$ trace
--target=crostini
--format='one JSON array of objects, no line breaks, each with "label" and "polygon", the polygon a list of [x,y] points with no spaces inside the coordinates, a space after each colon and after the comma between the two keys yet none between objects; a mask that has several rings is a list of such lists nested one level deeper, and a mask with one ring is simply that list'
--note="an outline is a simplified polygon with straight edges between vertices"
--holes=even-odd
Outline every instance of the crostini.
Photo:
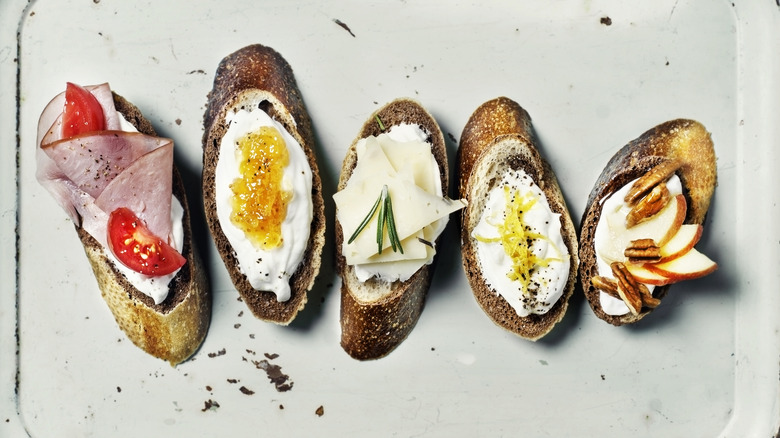
[{"label": "crostini", "polygon": [[321,182],[314,151],[314,139],[311,122],[290,66],[278,52],[266,46],[255,44],[240,49],[224,58],[217,68],[204,119],[202,187],[207,223],[219,253],[242,300],[257,318],[283,325],[288,325],[305,305],[320,269],[325,229],[324,207]]},{"label": "crostini", "polygon": [[169,139],[157,137],[151,124],[133,104],[110,90],[108,84],[83,87],[69,82],[65,91],[54,98],[45,108],[39,120],[36,156],[38,181],[50,192],[71,218],[91,265],[102,295],[120,327],[133,343],[148,353],[176,365],[190,357],[203,342],[210,322],[211,296],[206,276],[193,244],[189,209],[182,180],[173,162],[173,142]]},{"label": "crostini", "polygon": [[348,150],[342,166],[337,192],[334,196],[336,207],[336,268],[341,280],[341,346],[352,357],[361,360],[382,358],[397,347],[412,331],[421,314],[431,281],[439,237],[448,222],[449,214],[463,208],[464,202],[447,198],[448,176],[445,142],[440,129],[434,118],[416,101],[404,98],[388,103],[369,117]]},{"label": "crostini", "polygon": [[590,193],[581,223],[580,250],[580,270],[581,284],[591,308],[600,319],[617,326],[637,322],[657,307],[668,292],[670,284],[707,275],[717,270],[717,264],[694,247],[702,235],[704,223],[717,182],[716,155],[711,137],[703,125],[693,120],[678,119],[663,123],[649,130],[623,147],[610,159]]},{"label": "crostini", "polygon": [[461,212],[461,246],[463,267],[477,302],[495,324],[524,338],[535,341],[547,334],[563,318],[576,283],[578,264],[577,235],[556,177],[546,160],[539,153],[529,114],[517,103],[505,96],[484,103],[475,110],[464,127],[458,152],[458,195],[469,203]]}]

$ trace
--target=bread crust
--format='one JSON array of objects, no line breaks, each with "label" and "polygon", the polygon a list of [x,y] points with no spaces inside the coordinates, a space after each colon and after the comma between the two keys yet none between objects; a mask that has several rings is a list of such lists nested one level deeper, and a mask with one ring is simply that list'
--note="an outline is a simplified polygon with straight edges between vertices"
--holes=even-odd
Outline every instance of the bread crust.
[{"label": "bread crust", "polygon": [[[361,284],[355,274],[353,266],[348,265],[341,251],[344,236],[342,227],[337,218],[335,225],[335,256],[337,272],[342,279],[341,292],[341,346],[352,357],[359,360],[377,359],[387,355],[406,339],[416,324],[422,312],[435,267],[436,256],[431,264],[423,266],[406,281],[387,282],[373,278]],[[417,102],[411,99],[401,98],[392,101],[375,112],[365,123],[349,148],[343,162],[337,190],[344,189],[357,163],[356,145],[359,139],[378,135],[396,125],[404,123],[420,125],[429,135],[428,141],[439,168],[442,187],[446,190],[449,179],[444,137],[434,118]],[[352,292],[359,287],[377,290],[383,298],[369,302],[362,301]],[[381,120],[384,130],[377,121],[377,116]]]},{"label": "bread crust", "polygon": [[[268,47],[257,44],[240,49],[224,58],[217,69],[212,90],[208,93],[208,103],[204,118],[203,154],[203,200],[208,225],[218,251],[241,298],[257,318],[283,325],[288,325],[307,302],[307,293],[313,286],[321,265],[321,255],[325,240],[325,217],[321,181],[314,152],[314,138],[311,121],[294,77],[292,68],[279,53]],[[246,106],[258,106],[280,123],[302,146],[312,172],[312,185],[313,219],[311,223],[309,242],[302,261],[290,280],[291,298],[284,302],[278,302],[273,291],[258,291],[253,288],[244,274],[240,271],[234,250],[224,234],[216,213],[215,174],[221,140],[228,128],[225,119],[226,112]]]},{"label": "bread crust", "polygon": [[[638,315],[628,314],[616,316],[606,314],[600,306],[600,293],[591,283],[591,278],[599,274],[594,246],[594,238],[596,227],[600,219],[602,202],[613,193],[631,181],[639,177],[665,160],[678,159],[683,163],[676,173],[680,177],[687,203],[687,212],[684,224],[700,224],[704,222],[717,181],[717,167],[713,143],[709,133],[701,123],[686,119],[676,119],[661,124],[647,131],[618,150],[602,171],[589,195],[586,209],[581,220],[580,251],[580,282],[592,310],[601,319],[616,326],[638,322],[653,310],[645,307]],[[661,300],[669,291],[669,285],[655,288],[653,295]]]},{"label": "bread crust", "polygon": [[[205,338],[210,323],[211,311],[211,298],[209,285],[199,256],[193,244],[189,209],[183,182],[178,171],[174,166],[173,177],[173,193],[182,205],[184,212],[183,220],[184,242],[182,253],[187,261],[169,284],[169,294],[163,302],[156,305],[152,299],[135,288],[108,258],[102,245],[77,224],[76,229],[96,278],[102,295],[119,326],[135,345],[154,356],[167,361],[174,366],[184,361],[195,353]],[[117,110],[143,134],[157,136],[151,124],[134,105],[114,92],[114,102]]]},{"label": "bread crust", "polygon": [[[578,263],[578,244],[576,232],[558,182],[550,166],[538,152],[536,139],[529,114],[517,103],[507,97],[498,97],[479,106],[467,122],[462,133],[457,157],[458,181],[458,196],[468,201],[468,206],[461,211],[461,246],[463,267],[476,300],[483,310],[495,324],[524,338],[535,341],[547,334],[563,318],[576,283]],[[489,191],[499,183],[504,172],[511,170],[523,169],[543,191],[553,212],[560,214],[562,235],[570,255],[570,267],[568,279],[562,297],[545,313],[520,317],[507,301],[487,285],[476,252],[476,239],[470,235],[480,220]]]}]

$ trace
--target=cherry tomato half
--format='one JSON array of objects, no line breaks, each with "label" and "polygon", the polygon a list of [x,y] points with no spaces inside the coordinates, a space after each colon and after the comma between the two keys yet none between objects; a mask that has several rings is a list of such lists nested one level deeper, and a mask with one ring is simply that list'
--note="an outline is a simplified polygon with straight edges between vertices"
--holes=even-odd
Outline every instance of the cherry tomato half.
[{"label": "cherry tomato half", "polygon": [[128,208],[121,207],[115,210],[110,214],[108,222],[108,241],[111,250],[120,262],[131,269],[142,274],[153,276],[157,276],[169,274],[183,266],[186,260],[178,251],[163,240],[151,233],[144,223]]},{"label": "cherry tomato half", "polygon": [[75,84],[68,82],[66,87],[65,96],[65,106],[63,112],[63,117],[62,134],[63,138],[69,138],[84,133],[96,131],[100,131],[105,129],[105,121],[103,111],[101,106],[97,99],[85,88]]}]

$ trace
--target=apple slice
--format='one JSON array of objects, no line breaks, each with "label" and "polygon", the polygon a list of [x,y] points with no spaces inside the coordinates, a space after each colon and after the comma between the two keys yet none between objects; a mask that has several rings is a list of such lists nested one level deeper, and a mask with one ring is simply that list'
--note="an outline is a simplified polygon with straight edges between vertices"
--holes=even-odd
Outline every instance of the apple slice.
[{"label": "apple slice", "polygon": [[717,269],[717,264],[699,251],[694,248],[687,252],[682,256],[665,263],[651,264],[643,265],[646,269],[670,280],[670,283],[698,278],[711,273]]},{"label": "apple slice", "polygon": [[703,226],[699,224],[683,224],[676,234],[664,245],[660,249],[661,258],[656,263],[665,263],[682,256],[693,248],[700,238],[703,231]]},{"label": "apple slice", "polygon": [[624,251],[630,244],[632,240],[650,238],[660,247],[664,246],[667,242],[673,238],[683,224],[687,211],[687,203],[684,196],[680,194],[671,199],[662,210],[650,218],[630,228],[626,228],[626,215],[625,208],[606,213],[606,218],[608,226],[608,240],[598,253],[606,260],[617,261],[625,260]]},{"label": "apple slice", "polygon": [[628,270],[636,280],[642,283],[657,286],[662,286],[670,283],[671,281],[666,277],[652,271],[647,268],[647,264],[642,264],[626,263],[625,265]]}]

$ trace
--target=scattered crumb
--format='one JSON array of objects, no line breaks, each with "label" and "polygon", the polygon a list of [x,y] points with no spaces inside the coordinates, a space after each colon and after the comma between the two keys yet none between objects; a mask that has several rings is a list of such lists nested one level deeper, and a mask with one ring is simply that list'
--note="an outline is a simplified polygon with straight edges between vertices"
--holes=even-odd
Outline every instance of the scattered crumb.
[{"label": "scattered crumb", "polygon": [[612,23],[611,17],[605,16],[600,18],[600,23],[606,26],[610,26]]},{"label": "scattered crumb", "polygon": [[334,23],[335,23],[344,29],[353,37],[355,37],[355,35],[347,25],[343,22],[338,19],[333,19]]},{"label": "scattered crumb", "polygon": [[181,125],[182,121],[180,118],[177,118],[175,121],[176,125]]},{"label": "scattered crumb", "polygon": [[457,143],[457,139],[456,138],[453,134],[448,132],[448,136],[453,143]]},{"label": "scattered crumb", "polygon": [[278,358],[279,356],[278,354],[274,353],[270,354],[268,353],[264,353],[264,356],[267,358],[272,360]]},{"label": "scattered crumb", "polygon": [[239,383],[237,382],[240,380],[234,379],[229,379],[231,378],[227,379],[227,382],[233,384]]},{"label": "scattered crumb", "polygon": [[226,349],[224,348],[215,353],[208,353],[208,357],[213,358],[219,356],[225,355],[226,353]]},{"label": "scattered crumb", "polygon": [[272,364],[266,360],[262,360],[258,361],[251,361],[257,368],[265,371],[270,381],[274,384],[277,391],[280,392],[285,392],[292,389],[294,382],[290,381],[289,376],[281,372],[281,367],[275,364]]},{"label": "scattered crumb", "polygon": [[204,402],[204,408],[200,411],[205,412],[209,410],[216,411],[216,409],[220,407],[220,405],[215,401],[210,399]]},{"label": "scattered crumb", "polygon": [[283,404],[280,404],[279,407],[280,410],[284,410],[284,408]]},{"label": "scattered crumb", "polygon": [[431,351],[435,351],[435,347],[431,347]]},{"label": "scattered crumb", "polygon": [[201,69],[196,69],[198,70],[193,70],[187,73],[188,75],[195,74],[201,74],[205,75],[206,73],[205,71]]},{"label": "scattered crumb", "polygon": [[235,325],[234,323],[234,328],[237,329],[241,327],[241,324],[240,323],[236,323]]},{"label": "scattered crumb", "polygon": [[549,364],[548,363],[546,360],[539,360],[540,364],[545,365],[545,366]]},{"label": "scattered crumb", "polygon": [[122,390],[121,387],[117,386],[116,388],[118,393],[121,393]]},{"label": "scattered crumb", "polygon": [[249,338],[251,339],[255,339],[255,334],[249,334]]},{"label": "scattered crumb", "polygon": [[605,376],[604,374],[600,374],[602,375],[600,376],[602,381],[605,381]]},{"label": "scattered crumb", "polygon": [[244,313],[243,309],[242,311],[239,312],[237,316],[240,317],[242,317]]},{"label": "scattered crumb", "polygon": [[249,395],[255,394],[253,393],[255,392],[249,389],[244,386],[242,386],[238,389],[244,394]]},{"label": "scattered crumb", "polygon": [[256,355],[256,352],[250,349],[246,349],[246,352],[249,354]]},{"label": "scattered crumb", "polygon": [[323,406],[320,406],[316,409],[315,414],[320,417],[324,415],[324,408]]},{"label": "scattered crumb", "polygon": [[207,391],[211,392],[213,388],[209,385],[206,385],[205,388]]},{"label": "scattered crumb", "polygon": [[99,4],[100,2],[100,0],[93,0],[94,5],[95,4]]}]

